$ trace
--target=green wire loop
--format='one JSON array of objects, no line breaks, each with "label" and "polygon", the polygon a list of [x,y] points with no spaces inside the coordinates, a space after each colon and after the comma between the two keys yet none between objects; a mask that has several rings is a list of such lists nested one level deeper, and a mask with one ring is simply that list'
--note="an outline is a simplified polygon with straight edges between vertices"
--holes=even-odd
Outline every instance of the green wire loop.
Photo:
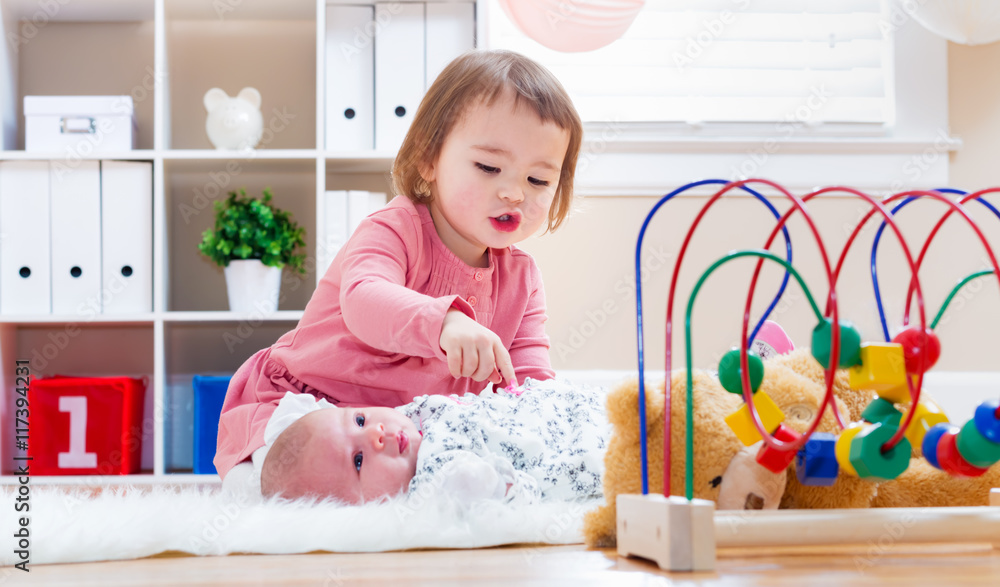
[{"label": "green wire loop", "polygon": [[[700,289],[705,281],[717,268],[725,263],[741,257],[753,256],[771,260],[780,264],[795,278],[804,292],[817,318],[818,322],[823,320],[823,315],[806,285],[797,271],[784,259],[766,250],[753,250],[733,251],[724,256],[711,265],[702,275],[696,283],[687,306],[685,318],[686,384],[686,427],[685,452],[686,456],[685,469],[685,491],[687,499],[693,499],[694,488],[693,483],[693,383],[691,329],[691,317],[694,301]],[[665,488],[665,492],[669,492],[669,488]],[[669,430],[663,433],[670,434]]]},{"label": "green wire loop", "polygon": [[963,286],[974,279],[987,275],[994,274],[993,270],[981,270],[966,277],[955,286],[945,300],[932,322],[929,328],[934,331],[939,321],[943,316],[947,308],[954,297]]}]

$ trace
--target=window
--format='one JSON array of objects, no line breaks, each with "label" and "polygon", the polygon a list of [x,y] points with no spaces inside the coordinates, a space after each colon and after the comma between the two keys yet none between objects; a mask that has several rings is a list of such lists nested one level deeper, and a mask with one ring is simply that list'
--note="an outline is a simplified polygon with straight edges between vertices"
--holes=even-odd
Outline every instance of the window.
[{"label": "window", "polygon": [[[649,0],[622,38],[598,50],[581,53],[563,53],[551,50],[525,36],[513,25],[496,0],[489,0],[485,43],[488,47],[511,49],[530,56],[550,68],[570,92],[584,121],[671,122],[833,123],[849,123],[882,128],[894,124],[892,40],[886,25],[885,4],[876,0]],[[558,6],[568,10],[585,0],[564,0]],[[550,13],[554,27],[561,15]]]}]

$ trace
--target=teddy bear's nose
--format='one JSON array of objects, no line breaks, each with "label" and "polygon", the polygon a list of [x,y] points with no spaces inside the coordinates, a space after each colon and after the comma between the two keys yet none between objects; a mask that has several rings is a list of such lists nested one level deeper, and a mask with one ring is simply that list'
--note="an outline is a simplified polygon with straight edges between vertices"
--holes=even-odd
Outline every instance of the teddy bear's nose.
[{"label": "teddy bear's nose", "polygon": [[746,497],[745,505],[744,506],[744,510],[759,510],[763,509],[765,501],[763,497],[754,493],[749,493]]}]

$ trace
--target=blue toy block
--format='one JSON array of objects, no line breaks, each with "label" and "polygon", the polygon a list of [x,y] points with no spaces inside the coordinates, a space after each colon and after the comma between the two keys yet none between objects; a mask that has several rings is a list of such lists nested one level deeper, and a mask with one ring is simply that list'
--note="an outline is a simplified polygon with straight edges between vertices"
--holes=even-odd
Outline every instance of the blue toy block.
[{"label": "blue toy block", "polygon": [[833,486],[839,472],[839,465],[835,454],[836,436],[829,433],[815,432],[796,455],[796,475],[801,484],[815,486]]},{"label": "blue toy block", "polygon": [[922,454],[929,464],[938,469],[942,469],[939,462],[937,450],[941,437],[953,427],[950,423],[944,422],[932,426],[923,437],[921,450]]},{"label": "blue toy block", "polygon": [[232,376],[211,376],[195,375],[192,382],[193,386],[194,407],[193,472],[197,474],[217,474],[213,461],[216,453],[219,421],[224,399]]}]

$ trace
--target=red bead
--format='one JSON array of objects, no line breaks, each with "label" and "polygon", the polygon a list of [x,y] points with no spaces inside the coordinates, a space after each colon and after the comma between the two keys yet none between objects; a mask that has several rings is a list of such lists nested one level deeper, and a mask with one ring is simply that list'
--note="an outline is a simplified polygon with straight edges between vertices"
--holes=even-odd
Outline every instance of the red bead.
[{"label": "red bead", "polygon": [[937,461],[941,469],[956,477],[975,477],[983,475],[988,469],[976,467],[966,461],[959,452],[957,446],[957,436],[961,429],[957,427],[955,427],[942,435],[938,443]]},{"label": "red bead", "polygon": [[[780,473],[785,470],[796,457],[798,451],[794,450],[783,450],[775,449],[765,444],[761,446],[756,457],[757,462],[769,470],[775,473]],[[782,424],[773,432],[772,436],[779,441],[791,443],[796,441],[800,438],[800,434]]]},{"label": "red bead", "polygon": [[914,325],[909,327],[897,334],[893,341],[902,345],[907,373],[915,374],[923,373],[930,369],[938,360],[941,350],[940,341],[934,332],[927,328],[922,334],[919,326]]}]

